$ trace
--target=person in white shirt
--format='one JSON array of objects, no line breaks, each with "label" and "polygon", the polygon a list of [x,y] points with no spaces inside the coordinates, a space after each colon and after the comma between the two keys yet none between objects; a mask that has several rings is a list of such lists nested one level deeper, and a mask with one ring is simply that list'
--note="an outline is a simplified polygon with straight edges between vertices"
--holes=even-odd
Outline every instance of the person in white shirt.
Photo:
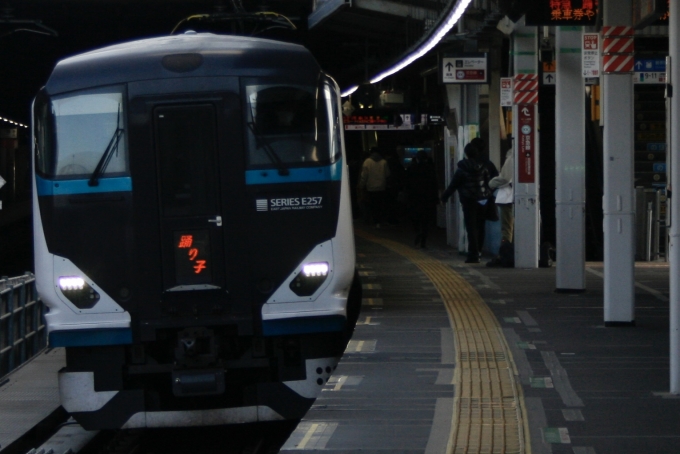
[{"label": "person in white shirt", "polygon": [[513,213],[514,197],[513,185],[514,163],[514,158],[513,149],[507,151],[505,162],[501,169],[499,176],[492,178],[488,184],[491,189],[497,189],[495,203],[500,207],[501,229],[502,241],[506,241],[512,244],[514,232],[514,217]]},{"label": "person in white shirt", "polygon": [[369,214],[368,218],[379,228],[382,221],[385,216],[386,202],[386,191],[387,179],[390,175],[389,167],[387,162],[378,151],[377,147],[372,147],[370,156],[363,162],[358,188],[360,192],[367,196]]}]

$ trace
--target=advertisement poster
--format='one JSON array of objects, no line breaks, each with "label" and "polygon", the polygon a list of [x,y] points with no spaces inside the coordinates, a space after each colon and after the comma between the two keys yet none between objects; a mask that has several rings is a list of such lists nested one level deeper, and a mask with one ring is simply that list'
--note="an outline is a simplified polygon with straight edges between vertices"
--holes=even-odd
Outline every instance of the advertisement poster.
[{"label": "advertisement poster", "polygon": [[533,105],[518,105],[518,130],[519,134],[518,165],[518,183],[535,183],[536,170],[535,167],[535,161],[536,137],[534,129],[534,111],[535,109]]}]

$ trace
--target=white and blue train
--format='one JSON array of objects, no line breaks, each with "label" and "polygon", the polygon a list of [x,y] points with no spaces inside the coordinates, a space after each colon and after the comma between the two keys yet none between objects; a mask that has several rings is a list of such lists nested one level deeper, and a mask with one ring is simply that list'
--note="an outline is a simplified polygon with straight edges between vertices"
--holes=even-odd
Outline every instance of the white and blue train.
[{"label": "white and blue train", "polygon": [[87,429],[196,426],[296,419],[304,415],[337,365],[355,325],[361,300],[361,287],[355,271],[354,240],[338,87],[303,46],[269,40],[189,32],[181,35],[146,39],[104,48],[61,60],[35,99],[33,111],[35,272],[38,292],[50,311],[46,314],[50,347],[66,347],[67,365],[58,375],[62,406]]}]

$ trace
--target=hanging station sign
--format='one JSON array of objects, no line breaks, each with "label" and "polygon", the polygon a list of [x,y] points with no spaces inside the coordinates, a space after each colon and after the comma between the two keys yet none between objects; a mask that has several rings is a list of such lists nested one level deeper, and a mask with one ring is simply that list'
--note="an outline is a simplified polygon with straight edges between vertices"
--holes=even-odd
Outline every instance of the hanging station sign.
[{"label": "hanging station sign", "polygon": [[662,58],[657,58],[653,59],[635,59],[634,67],[633,80],[634,84],[664,84],[667,82],[666,75],[666,60]]},{"label": "hanging station sign", "polygon": [[[416,124],[424,124],[423,118],[427,119],[427,114],[420,114],[420,122],[415,121],[419,118],[414,114],[382,113],[356,113],[360,111],[355,111],[354,115],[343,116],[344,127],[346,131],[365,131],[392,130],[396,131],[413,130]],[[396,120],[398,115],[400,121]]]},{"label": "hanging station sign", "polygon": [[526,11],[525,20],[527,26],[551,26],[555,25],[588,26],[596,25],[596,19],[598,11],[598,0],[537,0],[531,3],[531,7]]},{"label": "hanging station sign", "polygon": [[663,19],[667,19],[669,8],[669,0],[633,0],[633,25],[635,29],[640,29],[653,24],[657,21]]},{"label": "hanging station sign", "polygon": [[488,84],[488,72],[487,55],[484,53],[478,53],[470,54],[469,53],[456,55],[445,55],[440,58],[440,70],[441,82],[445,84]]}]

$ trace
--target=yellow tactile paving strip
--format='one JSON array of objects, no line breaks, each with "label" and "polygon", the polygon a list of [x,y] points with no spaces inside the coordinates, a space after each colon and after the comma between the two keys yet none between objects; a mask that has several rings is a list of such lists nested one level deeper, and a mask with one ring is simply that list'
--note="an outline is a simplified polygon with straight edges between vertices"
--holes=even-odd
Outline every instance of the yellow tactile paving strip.
[{"label": "yellow tactile paving strip", "polygon": [[455,393],[452,429],[447,450],[447,454],[499,454],[530,453],[529,434],[521,386],[511,353],[503,335],[501,328],[493,314],[476,290],[456,272],[442,262],[401,243],[377,237],[358,230],[357,235],[381,245],[409,259],[425,273],[438,290],[446,306],[454,332],[456,351],[456,366],[454,376]]}]

